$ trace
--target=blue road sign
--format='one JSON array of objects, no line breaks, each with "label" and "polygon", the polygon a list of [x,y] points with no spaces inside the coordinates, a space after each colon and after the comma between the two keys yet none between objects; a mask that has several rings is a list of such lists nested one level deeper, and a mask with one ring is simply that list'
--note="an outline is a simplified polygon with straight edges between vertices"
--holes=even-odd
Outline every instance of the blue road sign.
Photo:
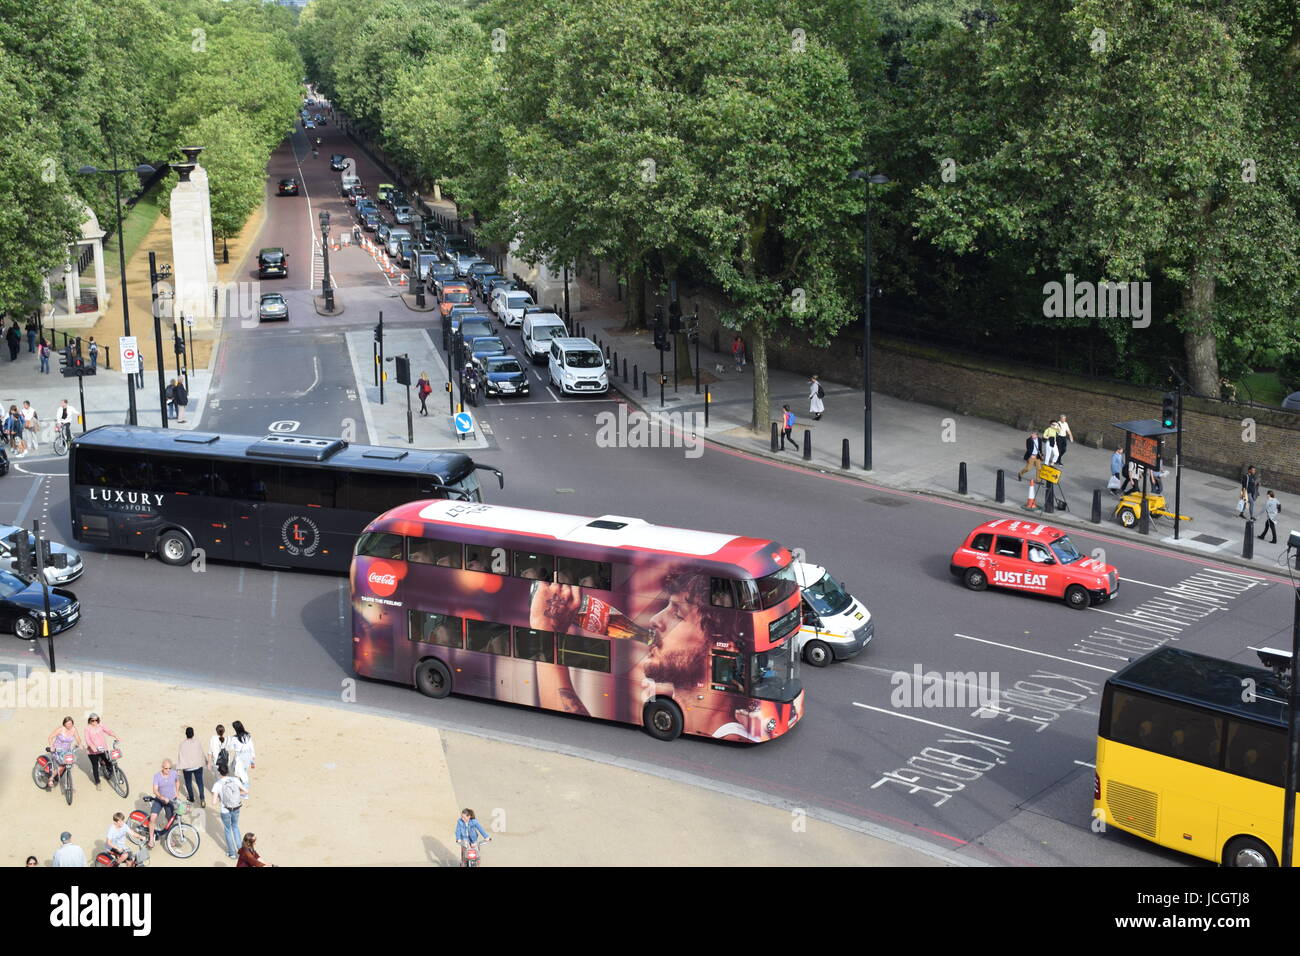
[{"label": "blue road sign", "polygon": [[454,420],[455,429],[458,434],[471,434],[474,430],[474,422],[472,414],[467,412],[462,412],[455,415]]}]

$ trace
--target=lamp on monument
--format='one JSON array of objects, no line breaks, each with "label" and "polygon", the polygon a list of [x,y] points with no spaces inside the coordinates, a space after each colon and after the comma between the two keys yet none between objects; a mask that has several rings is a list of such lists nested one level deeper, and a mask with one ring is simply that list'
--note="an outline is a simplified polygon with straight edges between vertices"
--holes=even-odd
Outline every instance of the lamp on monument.
[{"label": "lamp on monument", "polygon": [[187,163],[175,164],[169,164],[177,173],[181,183],[185,183],[190,182],[190,176],[195,168],[195,163]]},{"label": "lamp on monument", "polygon": [[197,166],[197,157],[206,147],[194,146],[192,147],[183,147],[179,150],[185,155],[187,163]]}]

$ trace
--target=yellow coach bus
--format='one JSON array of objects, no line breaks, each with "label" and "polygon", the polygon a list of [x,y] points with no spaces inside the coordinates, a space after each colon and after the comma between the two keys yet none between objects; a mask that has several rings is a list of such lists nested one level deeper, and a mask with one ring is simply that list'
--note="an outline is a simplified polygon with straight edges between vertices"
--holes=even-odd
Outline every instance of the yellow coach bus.
[{"label": "yellow coach bus", "polygon": [[1106,681],[1100,713],[1093,806],[1102,813],[1106,823],[1164,846],[1228,866],[1276,866],[1280,858],[1287,744],[1286,690],[1270,670],[1165,647],[1135,661]]}]

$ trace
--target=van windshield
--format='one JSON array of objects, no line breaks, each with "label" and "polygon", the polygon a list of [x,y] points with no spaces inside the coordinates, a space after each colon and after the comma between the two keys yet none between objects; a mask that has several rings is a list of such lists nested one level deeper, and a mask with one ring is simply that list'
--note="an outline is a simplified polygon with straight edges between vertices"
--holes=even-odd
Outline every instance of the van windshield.
[{"label": "van windshield", "polygon": [[804,596],[819,616],[833,616],[844,612],[851,605],[851,598],[842,585],[828,574],[824,574],[817,582],[804,589]]},{"label": "van windshield", "polygon": [[532,333],[533,338],[538,341],[548,341],[555,336],[564,332],[562,326],[552,325],[539,325],[534,326]]},{"label": "van windshield", "polygon": [[573,368],[596,368],[603,367],[604,363],[603,355],[599,351],[589,350],[566,352],[566,366]]}]

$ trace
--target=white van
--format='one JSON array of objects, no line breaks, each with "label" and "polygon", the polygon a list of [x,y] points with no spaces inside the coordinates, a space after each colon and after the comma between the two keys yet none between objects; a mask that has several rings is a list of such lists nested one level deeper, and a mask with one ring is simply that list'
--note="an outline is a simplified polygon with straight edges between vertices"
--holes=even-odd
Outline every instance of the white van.
[{"label": "white van", "polygon": [[549,376],[551,384],[556,385],[561,394],[600,394],[608,391],[609,386],[604,355],[590,338],[552,337],[550,345],[549,360]]},{"label": "white van", "polygon": [[819,667],[825,666],[832,660],[845,660],[859,653],[874,637],[874,623],[869,610],[821,567],[797,562],[794,566],[795,576],[802,593],[802,625],[796,636],[797,646],[809,664]]},{"label": "white van", "polygon": [[361,185],[361,178],[353,171],[349,169],[341,172],[340,182],[341,190],[346,191],[350,186]]},{"label": "white van", "polygon": [[508,327],[522,327],[526,308],[537,307],[530,294],[525,291],[501,287],[494,291],[491,304],[491,311],[495,313],[502,324]]},{"label": "white van", "polygon": [[522,338],[525,352],[534,363],[541,363],[547,361],[549,353],[551,340],[556,337],[567,338],[569,334],[560,316],[552,312],[537,312],[526,314],[523,321]]}]

